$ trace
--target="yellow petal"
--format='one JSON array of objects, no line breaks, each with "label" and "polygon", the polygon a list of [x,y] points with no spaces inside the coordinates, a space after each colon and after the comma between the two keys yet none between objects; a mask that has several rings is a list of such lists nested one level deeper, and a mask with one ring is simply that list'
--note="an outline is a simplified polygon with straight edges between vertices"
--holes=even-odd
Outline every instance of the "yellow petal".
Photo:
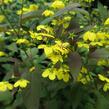
[{"label": "yellow petal", "polygon": [[47,69],[42,73],[42,77],[46,78],[47,77],[49,76],[50,72],[50,71],[51,70]]},{"label": "yellow petal", "polygon": [[56,77],[55,73],[50,73],[49,75],[49,79],[52,80],[54,80]]},{"label": "yellow petal", "polygon": [[64,74],[63,79],[64,82],[68,82],[70,78],[70,75],[68,74]]},{"label": "yellow petal", "polygon": [[98,76],[101,81],[105,81],[106,79],[106,77],[100,74],[98,74]]},{"label": "yellow petal", "polygon": [[108,17],[104,23],[104,25],[109,25],[109,19]]},{"label": "yellow petal", "polygon": [[109,83],[105,83],[104,87],[103,88],[103,89],[106,93],[107,90],[109,90]]}]

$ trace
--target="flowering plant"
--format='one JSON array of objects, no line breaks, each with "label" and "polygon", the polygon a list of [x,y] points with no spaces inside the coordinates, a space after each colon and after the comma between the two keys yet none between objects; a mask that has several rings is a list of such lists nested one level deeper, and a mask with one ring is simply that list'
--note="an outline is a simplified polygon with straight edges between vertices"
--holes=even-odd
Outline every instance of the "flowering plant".
[{"label": "flowering plant", "polygon": [[104,6],[99,2],[97,7],[92,8],[94,0],[51,0],[53,1],[45,0],[0,0],[0,65],[0,81],[0,95],[1,109],[18,109],[16,108],[25,109],[61,109],[59,108],[68,109],[108,109],[109,104],[107,101],[109,98],[109,58],[109,15],[108,8]]}]

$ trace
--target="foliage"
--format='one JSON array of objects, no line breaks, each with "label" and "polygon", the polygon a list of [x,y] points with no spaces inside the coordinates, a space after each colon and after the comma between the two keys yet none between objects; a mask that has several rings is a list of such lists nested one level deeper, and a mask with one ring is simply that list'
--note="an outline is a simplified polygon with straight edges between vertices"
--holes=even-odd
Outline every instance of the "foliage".
[{"label": "foliage", "polygon": [[94,0],[0,0],[0,76],[0,109],[62,109],[108,109],[109,105],[108,101],[109,99],[109,35],[109,11],[107,7],[98,2],[97,7],[93,8],[92,7]]}]

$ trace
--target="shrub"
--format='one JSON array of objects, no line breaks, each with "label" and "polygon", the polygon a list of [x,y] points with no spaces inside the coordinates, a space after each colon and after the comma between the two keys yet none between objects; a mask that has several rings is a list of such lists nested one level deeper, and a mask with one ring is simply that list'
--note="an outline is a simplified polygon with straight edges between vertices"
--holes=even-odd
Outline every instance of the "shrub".
[{"label": "shrub", "polygon": [[0,73],[1,77],[0,88],[0,95],[1,109],[13,109],[17,108],[24,109],[62,109],[60,108],[67,109],[108,109],[109,103],[107,102],[109,98],[108,92],[109,90],[109,68],[108,70],[109,64],[109,14],[107,6],[103,6],[99,1],[97,7],[93,8],[92,7],[94,0],[56,0],[52,1],[42,0],[27,0],[1,0],[0,3],[0,68]]}]

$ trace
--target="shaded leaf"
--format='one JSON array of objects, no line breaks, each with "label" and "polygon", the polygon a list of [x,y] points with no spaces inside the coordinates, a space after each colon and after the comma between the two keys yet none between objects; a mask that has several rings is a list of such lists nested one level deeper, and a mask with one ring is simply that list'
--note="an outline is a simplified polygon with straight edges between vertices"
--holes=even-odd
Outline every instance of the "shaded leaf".
[{"label": "shaded leaf", "polygon": [[10,91],[6,91],[4,92],[0,92],[0,102],[6,102],[4,103],[9,104],[13,98],[13,97]]},{"label": "shaded leaf", "polygon": [[73,96],[72,103],[72,109],[77,109],[77,108],[80,104],[81,100],[83,99],[82,95],[84,94],[84,91],[82,87],[80,86],[82,85],[77,84],[73,84],[72,93],[72,98]]},{"label": "shaded leaf", "polygon": [[107,99],[106,99],[104,95],[103,96],[100,92],[96,91],[98,92],[95,92],[97,99],[96,104],[96,108],[94,109],[108,109],[109,107],[109,103]]},{"label": "shaded leaf", "polygon": [[8,30],[9,29],[9,25],[7,24],[0,24],[0,32],[4,32]]},{"label": "shaded leaf", "polygon": [[28,12],[28,13],[22,15],[22,21],[23,21],[33,18],[39,18],[37,17],[41,16],[42,10],[39,10],[37,11]]},{"label": "shaded leaf", "polygon": [[74,79],[75,80],[76,80],[79,72],[80,72],[82,64],[80,55],[79,54],[75,52],[71,52],[68,57],[68,63],[71,73],[71,74]]},{"label": "shaded leaf", "polygon": [[95,59],[100,58],[108,58],[109,56],[109,50],[105,48],[100,48],[102,49],[96,49],[95,51],[90,54],[90,58],[97,58]]},{"label": "shaded leaf", "polygon": [[98,3],[98,8],[100,15],[101,19],[105,20],[108,16],[109,14],[107,9],[99,2]]},{"label": "shaded leaf", "polygon": [[39,109],[39,105],[40,95],[41,89],[40,91],[41,87],[40,77],[39,72],[40,74],[39,70],[36,70],[36,72],[30,73],[27,74],[26,72],[26,76],[25,74],[26,78],[30,81],[30,83],[27,88],[23,91],[22,95],[23,97],[23,101],[25,105],[26,108],[29,109]]}]

